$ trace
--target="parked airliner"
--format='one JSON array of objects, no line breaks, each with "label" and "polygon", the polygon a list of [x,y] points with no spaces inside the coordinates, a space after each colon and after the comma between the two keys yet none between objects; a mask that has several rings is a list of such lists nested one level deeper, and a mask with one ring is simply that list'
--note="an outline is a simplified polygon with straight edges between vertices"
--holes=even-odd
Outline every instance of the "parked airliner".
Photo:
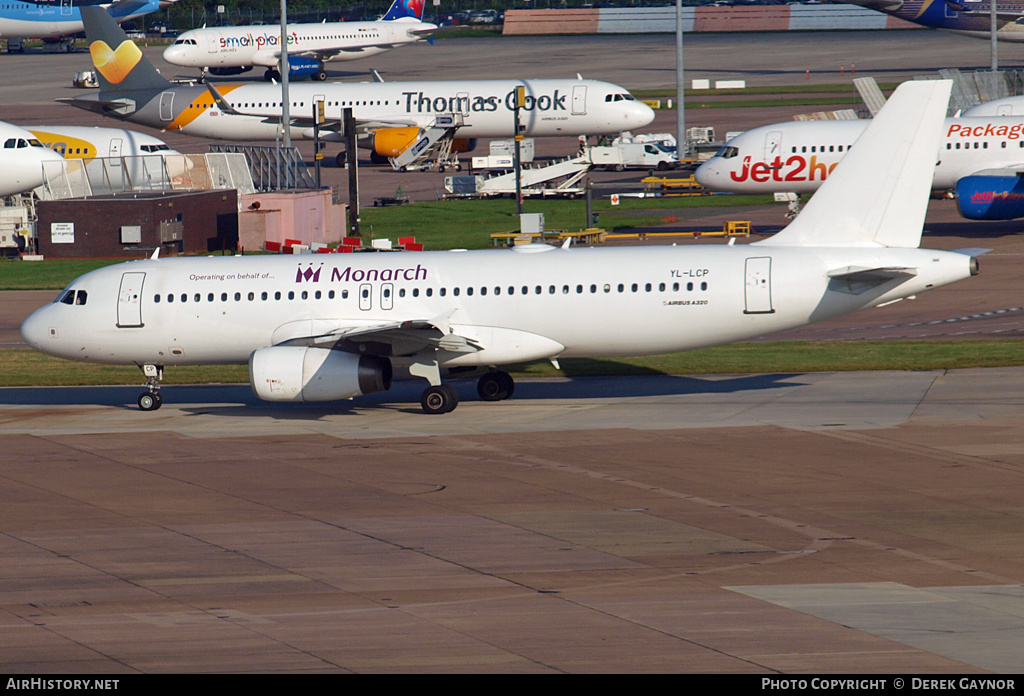
[{"label": "parked airliner", "polygon": [[25,127],[41,142],[67,159],[103,158],[108,157],[141,157],[151,155],[159,155],[163,156],[180,154],[160,139],[144,133],[127,129],[79,126],[49,125],[29,125]]},{"label": "parked airliner", "polygon": [[[291,78],[307,76],[319,81],[326,80],[325,63],[329,61],[344,61],[373,56],[405,44],[421,41],[435,33],[438,26],[421,21],[424,5],[424,0],[395,0],[386,14],[378,21],[289,24],[287,28],[287,45]],[[164,60],[174,65],[199,68],[214,75],[233,75],[247,72],[255,66],[266,67],[265,80],[279,79],[281,31],[278,25],[204,28],[191,30],[180,35],[163,53]]]},{"label": "parked airliner", "polygon": [[[64,36],[81,32],[84,27],[79,8],[80,3],[70,0],[61,0],[57,2],[27,2],[23,0],[4,0],[0,5],[0,38],[46,38]],[[160,9],[161,3],[156,0],[122,0],[105,4],[116,21],[121,22],[147,15]]]},{"label": "parked airliner", "polygon": [[[990,0],[840,0],[845,4],[857,5],[923,26],[977,38],[989,38],[991,29]],[[996,0],[996,32],[998,41],[1024,42],[1024,25],[1018,23],[1024,16],[1024,8],[1018,0]]]},{"label": "parked airliner", "polygon": [[26,192],[42,184],[44,180],[43,166],[48,162],[62,161],[62,157],[45,146],[27,129],[4,122],[0,122],[0,197]]},{"label": "parked airliner", "polygon": [[[818,189],[868,126],[871,120],[841,120],[837,121],[791,121],[754,128],[733,138],[695,172],[696,182],[713,191],[741,193],[811,193]],[[968,219],[1002,220],[1024,217],[1024,197],[1019,193],[1024,187],[1019,172],[1024,164],[1024,117],[964,117],[945,119],[936,157],[937,165],[932,186],[935,191],[954,191],[961,215]]]},{"label": "parked airliner", "polygon": [[[261,399],[286,402],[336,400],[388,389],[395,374],[428,380],[420,402],[426,413],[447,413],[457,406],[458,392],[441,377],[451,367],[488,367],[531,360],[666,353],[741,340],[832,318],[917,294],[976,274],[978,262],[968,253],[919,249],[942,124],[952,82],[917,82],[902,84],[795,222],[773,237],[753,244],[587,248],[533,244],[506,249],[301,256],[292,255],[150,259],[107,267],[77,278],[49,305],[34,312],[22,325],[23,340],[37,350],[72,360],[140,365],[150,388],[138,398],[143,411],[160,406],[159,379],[165,365],[249,363],[251,386]],[[483,400],[507,399],[515,386],[509,374],[492,367],[477,383]]]},{"label": "parked airliner", "polygon": [[[654,120],[654,111],[615,84],[582,79],[496,80],[297,84],[290,89],[291,138],[313,139],[313,105],[324,101],[327,120],[320,137],[338,140],[343,108],[350,107],[361,129],[372,133],[371,145],[378,156],[394,157],[416,142],[421,129],[432,125],[441,113],[458,123],[458,138],[514,137],[513,101],[516,86],[526,86],[526,104],[520,119],[527,137],[611,134],[643,127]],[[277,137],[282,118],[281,87],[263,84],[176,86],[162,77],[101,7],[81,8],[100,87],[98,92],[62,101],[118,119],[161,129],[220,139],[248,141],[274,141]]]}]

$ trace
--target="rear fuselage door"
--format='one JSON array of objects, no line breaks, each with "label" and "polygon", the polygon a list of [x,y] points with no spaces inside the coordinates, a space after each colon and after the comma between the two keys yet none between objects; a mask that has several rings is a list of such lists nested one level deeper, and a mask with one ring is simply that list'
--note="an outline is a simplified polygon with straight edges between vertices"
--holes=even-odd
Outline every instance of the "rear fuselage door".
[{"label": "rear fuselage door", "polygon": [[763,313],[773,313],[771,286],[771,257],[755,257],[746,259],[745,276],[745,308],[744,313],[748,314]]}]

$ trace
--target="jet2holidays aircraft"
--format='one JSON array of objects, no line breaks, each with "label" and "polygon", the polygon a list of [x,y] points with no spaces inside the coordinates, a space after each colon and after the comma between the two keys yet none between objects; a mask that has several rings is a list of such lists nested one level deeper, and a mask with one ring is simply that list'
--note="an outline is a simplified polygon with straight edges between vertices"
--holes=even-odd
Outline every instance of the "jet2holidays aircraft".
[{"label": "jet2holidays aircraft", "polygon": [[942,124],[951,89],[951,81],[902,84],[799,217],[774,237],[752,244],[600,248],[532,244],[503,249],[357,254],[321,260],[287,255],[151,259],[102,268],[74,280],[53,303],[34,312],[21,327],[26,344],[44,353],[79,361],[139,365],[150,388],[138,398],[143,411],[160,407],[159,378],[166,365],[248,363],[252,388],[260,398],[278,402],[331,401],[389,389],[395,375],[427,379],[420,403],[427,414],[447,413],[457,406],[459,394],[442,376],[449,368],[490,367],[476,385],[483,400],[507,399],[515,386],[510,375],[491,366],[534,360],[657,354],[727,343],[797,327],[901,299],[977,274],[978,263],[969,253],[919,249]]},{"label": "jet2holidays aircraft", "polygon": [[[526,103],[521,119],[527,137],[613,134],[642,127],[654,121],[654,111],[631,96],[625,89],[606,82],[580,79],[498,80],[298,84],[290,88],[291,138],[313,139],[313,109],[316,102],[324,101],[327,123],[321,130],[321,138],[339,140],[344,108],[351,107],[359,128],[371,134],[370,145],[380,157],[394,157],[420,144],[421,133],[443,119],[460,138],[515,136],[513,111],[516,86],[526,86]],[[111,117],[151,127],[219,139],[249,141],[275,141],[282,120],[281,87],[265,84],[177,86],[164,79],[102,9],[81,8],[100,87],[99,92],[63,101]]]},{"label": "jet2holidays aircraft", "polygon": [[[716,154],[695,171],[695,181],[713,191],[744,193],[811,193],[819,188],[871,122],[866,120],[857,120],[785,122],[751,129],[731,139]],[[964,116],[945,120],[937,152],[937,164],[932,188],[936,191],[955,191],[958,208],[964,218],[977,220],[1005,220],[1024,217],[1024,182],[1019,173],[1024,165],[1024,117]]]},{"label": "jet2holidays aircraft", "polygon": [[[420,41],[436,32],[437,25],[421,22],[425,0],[396,0],[380,21],[289,24],[287,35],[290,78],[309,76],[318,82],[326,79],[325,62],[353,60],[376,55],[405,44]],[[182,34],[163,53],[164,60],[174,65],[199,68],[215,75],[234,75],[249,71],[255,66],[266,67],[265,80],[279,79],[280,45],[280,28],[272,26],[239,26],[193,29]]]}]

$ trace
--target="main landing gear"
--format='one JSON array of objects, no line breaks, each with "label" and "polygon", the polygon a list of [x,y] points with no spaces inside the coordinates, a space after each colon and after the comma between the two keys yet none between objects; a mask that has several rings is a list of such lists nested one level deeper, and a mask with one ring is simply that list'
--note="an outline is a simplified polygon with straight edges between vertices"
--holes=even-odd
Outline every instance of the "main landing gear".
[{"label": "main landing gear", "polygon": [[139,409],[145,411],[151,411],[159,409],[162,405],[162,398],[159,392],[163,371],[163,366],[153,365],[148,364],[140,366],[146,378],[146,384],[148,391],[144,392],[139,396],[137,401]]},{"label": "main landing gear", "polygon": [[[457,407],[459,400],[458,392],[452,385],[441,382],[439,369],[436,363],[420,363],[410,366],[410,374],[428,379],[430,385],[423,392],[420,400],[423,411],[428,414],[438,414],[449,413]],[[483,401],[499,401],[509,398],[514,390],[514,380],[508,373],[497,370],[491,370],[478,379],[477,392]]]}]

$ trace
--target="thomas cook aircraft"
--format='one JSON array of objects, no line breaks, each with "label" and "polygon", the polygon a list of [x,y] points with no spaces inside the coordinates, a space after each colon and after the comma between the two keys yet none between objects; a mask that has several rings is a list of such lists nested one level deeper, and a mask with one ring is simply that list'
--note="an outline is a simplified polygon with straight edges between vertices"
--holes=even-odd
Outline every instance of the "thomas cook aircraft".
[{"label": "thomas cook aircraft", "polygon": [[123,129],[81,126],[43,125],[30,125],[25,127],[43,144],[62,155],[66,159],[75,159],[117,157],[142,157],[152,155],[159,155],[163,156],[180,154],[158,138],[141,132]]},{"label": "thomas cook aircraft", "polygon": [[25,342],[36,350],[73,360],[137,365],[143,368],[149,387],[138,399],[143,411],[160,407],[159,378],[167,365],[248,363],[253,391],[262,399],[285,402],[337,400],[388,389],[396,375],[427,379],[420,403],[427,414],[447,413],[456,407],[459,393],[441,377],[451,368],[490,367],[477,384],[483,400],[507,399],[515,387],[510,375],[491,366],[534,360],[667,353],[742,340],[840,316],[920,293],[977,274],[977,261],[968,253],[918,249],[951,82],[909,82],[901,86],[797,219],[774,237],[752,244],[605,248],[533,244],[504,249],[306,256],[254,256],[150,259],[107,267],[77,278],[49,305],[34,312],[21,326]]},{"label": "thomas cook aircraft", "polygon": [[[517,86],[525,86],[526,97],[521,119],[525,137],[612,134],[643,127],[654,120],[653,110],[633,98],[625,89],[606,82],[580,79],[455,81],[297,84],[290,89],[291,138],[313,138],[313,112],[316,102],[324,102],[327,123],[321,137],[339,139],[344,108],[351,108],[359,127],[372,135],[371,142],[375,154],[391,158],[420,143],[422,130],[435,126],[440,119],[451,125],[460,139],[514,136],[513,104]],[[81,9],[100,88],[99,92],[62,101],[111,117],[164,130],[228,140],[255,141],[276,140],[282,120],[281,88],[277,85],[264,84],[177,86],[164,79],[102,9],[85,7]]]},{"label": "thomas cook aircraft", "polygon": [[[792,121],[754,128],[733,138],[694,172],[696,181],[712,191],[742,193],[811,193],[818,189],[868,126],[870,120],[841,120],[837,121]],[[1020,175],[1024,164],[1024,116],[964,116],[945,119],[937,151],[937,163],[932,188],[936,191],[954,191],[960,213],[964,218],[979,220],[1004,220],[1024,217],[1024,178]]]},{"label": "thomas cook aircraft", "polygon": [[[405,44],[420,41],[436,32],[437,25],[421,22],[425,0],[395,0],[386,14],[375,22],[348,22],[289,24],[287,30],[288,54],[291,78],[307,76],[319,81],[326,79],[325,62],[353,60],[376,55]],[[174,65],[199,68],[214,75],[234,75],[249,71],[255,66],[266,67],[265,80],[280,78],[279,67],[281,32],[272,26],[239,26],[193,29],[182,34],[163,53],[164,60]]]}]

